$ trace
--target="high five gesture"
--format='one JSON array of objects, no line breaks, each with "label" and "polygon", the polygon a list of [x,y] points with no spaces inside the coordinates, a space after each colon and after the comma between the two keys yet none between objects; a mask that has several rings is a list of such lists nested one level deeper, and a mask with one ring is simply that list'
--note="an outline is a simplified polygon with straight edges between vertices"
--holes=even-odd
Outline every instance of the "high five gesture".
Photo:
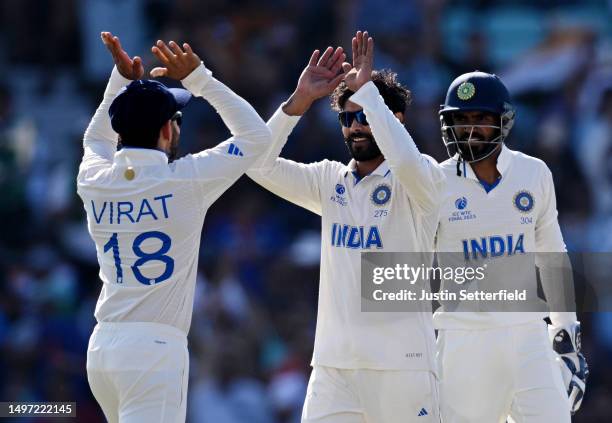
[{"label": "high five gesture", "polygon": [[298,81],[295,91],[283,107],[283,111],[290,115],[300,115],[304,114],[315,100],[330,95],[333,91],[340,83],[345,76],[344,72],[341,72],[346,55],[343,51],[342,47],[338,47],[334,50],[332,47],[328,47],[321,56],[319,50],[315,50],[312,54],[308,64],[303,71]]},{"label": "high five gesture", "polygon": [[158,40],[155,46],[151,48],[152,53],[164,64],[164,67],[156,67],[150,73],[151,77],[166,77],[181,81],[200,65],[201,61],[199,57],[195,54],[188,43],[183,43],[183,50],[175,41],[170,41],[168,46],[162,40]]},{"label": "high five gesture", "polygon": [[370,81],[373,68],[374,40],[369,35],[367,31],[363,32],[357,31],[356,35],[352,40],[352,49],[353,57],[352,70],[348,63],[343,64],[343,70],[347,73],[345,77],[345,82],[347,86],[351,91],[356,92],[361,86]]},{"label": "high five gesture", "polygon": [[141,58],[138,56],[130,57],[122,47],[118,37],[109,32],[101,32],[101,39],[111,54],[119,72],[124,77],[131,80],[136,80],[142,78],[144,71]]}]

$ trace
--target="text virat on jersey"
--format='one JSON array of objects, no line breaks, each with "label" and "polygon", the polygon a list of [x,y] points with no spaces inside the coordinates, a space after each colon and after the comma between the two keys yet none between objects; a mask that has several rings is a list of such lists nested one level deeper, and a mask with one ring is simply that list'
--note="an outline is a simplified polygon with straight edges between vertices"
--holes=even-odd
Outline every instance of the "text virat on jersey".
[{"label": "text virat on jersey", "polygon": [[97,201],[91,200],[92,214],[97,224],[103,222],[111,224],[120,224],[129,222],[134,223],[138,223],[145,219],[150,219],[157,220],[162,218],[169,219],[167,201],[174,195],[170,194],[157,196],[150,199],[144,198],[134,201]]}]

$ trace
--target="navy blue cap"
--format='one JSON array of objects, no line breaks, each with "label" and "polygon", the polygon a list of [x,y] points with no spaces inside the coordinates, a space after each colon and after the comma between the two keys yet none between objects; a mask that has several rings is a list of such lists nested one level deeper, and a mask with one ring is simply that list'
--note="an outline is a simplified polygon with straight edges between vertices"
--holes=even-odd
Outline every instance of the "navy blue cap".
[{"label": "navy blue cap", "polygon": [[502,114],[512,104],[508,90],[497,75],[476,71],[461,75],[452,82],[448,89],[444,105],[441,106],[440,113],[456,111],[486,111],[497,114]]},{"label": "navy blue cap", "polygon": [[192,97],[191,93],[185,89],[169,88],[156,80],[135,80],[121,90],[110,106],[109,113],[113,130],[120,134],[132,134],[136,135],[145,133],[158,132],[163,125],[178,111],[185,107]]}]

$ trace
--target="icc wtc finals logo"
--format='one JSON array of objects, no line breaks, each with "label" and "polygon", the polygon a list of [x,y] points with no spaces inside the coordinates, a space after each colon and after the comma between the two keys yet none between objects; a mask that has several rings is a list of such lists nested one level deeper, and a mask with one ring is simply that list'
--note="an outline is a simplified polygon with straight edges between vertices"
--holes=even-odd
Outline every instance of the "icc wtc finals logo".
[{"label": "icc wtc finals logo", "polygon": [[458,210],[462,210],[466,208],[467,204],[467,200],[466,197],[459,197],[455,202],[455,206]]}]

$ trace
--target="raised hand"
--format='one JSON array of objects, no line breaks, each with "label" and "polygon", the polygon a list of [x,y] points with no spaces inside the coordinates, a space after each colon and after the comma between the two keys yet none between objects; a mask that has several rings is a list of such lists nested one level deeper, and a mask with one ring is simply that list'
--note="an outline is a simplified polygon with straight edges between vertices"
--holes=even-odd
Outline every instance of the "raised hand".
[{"label": "raised hand", "polygon": [[111,32],[101,32],[101,39],[111,54],[118,70],[122,76],[128,79],[133,80],[141,79],[144,74],[144,70],[141,58],[137,56],[130,58],[128,54],[123,49],[119,39],[117,36],[113,36]]},{"label": "raised hand", "polygon": [[371,75],[373,68],[374,40],[369,35],[367,31],[363,32],[357,31],[356,35],[352,40],[352,47],[353,59],[352,70],[348,64],[343,64],[343,69],[346,73],[345,82],[347,86],[351,91],[355,92],[363,85],[371,80]]},{"label": "raised hand", "polygon": [[341,46],[335,49],[328,47],[321,56],[320,50],[315,50],[312,54],[308,64],[304,69],[299,78],[295,91],[283,107],[284,112],[291,115],[302,115],[311,105],[317,99],[330,95],[332,92],[340,83],[345,76],[344,72],[341,72],[342,65],[346,57]]},{"label": "raised hand", "polygon": [[162,63],[165,67],[157,67],[150,71],[151,77],[161,77],[163,76],[177,80],[182,80],[200,65],[201,61],[199,57],[194,53],[189,44],[185,43],[183,45],[184,52],[180,46],[173,41],[169,41],[168,46],[161,40],[158,40],[155,46],[152,47],[151,51]]}]

